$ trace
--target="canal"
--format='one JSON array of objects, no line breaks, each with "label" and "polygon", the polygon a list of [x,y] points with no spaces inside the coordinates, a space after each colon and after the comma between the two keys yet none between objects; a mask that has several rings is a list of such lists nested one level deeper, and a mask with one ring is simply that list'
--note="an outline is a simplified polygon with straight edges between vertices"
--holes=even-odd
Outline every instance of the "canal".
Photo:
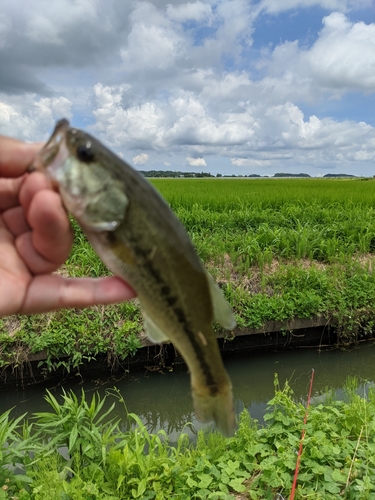
[{"label": "canal", "polygon": [[[172,372],[130,368],[130,373],[118,373],[114,377],[107,371],[89,371],[84,374],[84,379],[78,376],[62,381],[53,381],[31,385],[22,389],[6,384],[1,384],[0,413],[14,407],[12,413],[14,417],[23,414],[51,410],[44,398],[47,388],[60,400],[62,390],[73,390],[79,397],[83,388],[87,397],[91,400],[91,394],[97,391],[102,395],[116,387],[123,398],[128,412],[137,414],[151,432],[164,429],[174,442],[182,431],[187,432],[193,439],[197,429],[204,427],[195,418],[190,395],[189,376],[184,365],[177,365]],[[330,349],[321,351],[315,348],[260,352],[245,352],[233,354],[225,359],[225,364],[233,383],[236,413],[240,413],[246,407],[253,418],[262,421],[267,403],[274,395],[274,374],[277,372],[281,386],[287,379],[298,400],[305,401],[308,390],[311,368],[315,370],[313,390],[313,401],[323,398],[328,388],[333,389],[337,398],[343,398],[345,394],[343,387],[348,376],[357,376],[359,381],[358,390],[363,394],[375,381],[375,344],[365,344],[347,351]],[[117,404],[117,412],[125,419],[126,412],[124,404]],[[108,407],[115,399],[111,397],[108,402]]]}]

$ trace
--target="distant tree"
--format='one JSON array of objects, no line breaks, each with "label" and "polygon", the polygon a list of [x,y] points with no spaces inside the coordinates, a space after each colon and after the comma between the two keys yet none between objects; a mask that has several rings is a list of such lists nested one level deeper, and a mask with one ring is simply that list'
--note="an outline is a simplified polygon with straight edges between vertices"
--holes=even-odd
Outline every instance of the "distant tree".
[{"label": "distant tree", "polygon": [[333,178],[337,177],[352,178],[356,177],[355,175],[345,174],[337,173],[339,174],[327,174],[322,177],[327,178]]},{"label": "distant tree", "polygon": [[139,173],[146,177],[162,177],[175,178],[179,178],[206,177],[212,177],[214,176],[210,173],[201,172],[201,173],[188,172],[174,171],[168,171],[160,170],[158,171],[153,170],[149,171],[139,171]]},{"label": "distant tree", "polygon": [[297,174],[287,173],[277,173],[273,175],[275,176],[273,177],[293,177],[304,178],[308,178],[312,177],[308,174],[302,173]]}]

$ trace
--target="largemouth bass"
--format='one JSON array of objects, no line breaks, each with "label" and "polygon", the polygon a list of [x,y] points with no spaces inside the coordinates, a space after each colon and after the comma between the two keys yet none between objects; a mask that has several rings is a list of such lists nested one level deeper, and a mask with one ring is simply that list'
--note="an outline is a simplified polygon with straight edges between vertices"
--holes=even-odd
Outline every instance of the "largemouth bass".
[{"label": "largemouth bass", "polygon": [[148,337],[154,342],[172,341],[184,359],[190,371],[193,401],[197,417],[202,422],[214,421],[221,432],[228,437],[233,433],[235,421],[233,407],[231,382],[224,367],[212,326],[214,320],[227,329],[233,329],[236,323],[233,314],[220,289],[202,265],[184,228],[167,204],[150,183],[131,167],[93,137],[81,130],[69,126],[69,122],[64,119],[58,122],[51,137],[37,156],[33,168],[44,172],[58,188],[66,208],[77,220],[99,257],[112,272],[127,281],[137,292]]}]

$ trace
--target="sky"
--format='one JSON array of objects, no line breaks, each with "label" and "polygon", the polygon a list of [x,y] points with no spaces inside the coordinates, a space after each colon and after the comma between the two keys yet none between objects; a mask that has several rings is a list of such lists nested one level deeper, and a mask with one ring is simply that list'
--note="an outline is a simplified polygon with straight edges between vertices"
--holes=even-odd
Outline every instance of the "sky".
[{"label": "sky", "polygon": [[138,169],[220,173],[224,175],[273,175],[278,172],[299,173],[322,176],[328,173],[344,173],[362,176],[375,176],[375,0],[223,0],[179,1],[95,0],[1,0],[0,21],[0,133],[28,141],[47,140],[58,118],[67,117],[73,126],[85,129]]}]

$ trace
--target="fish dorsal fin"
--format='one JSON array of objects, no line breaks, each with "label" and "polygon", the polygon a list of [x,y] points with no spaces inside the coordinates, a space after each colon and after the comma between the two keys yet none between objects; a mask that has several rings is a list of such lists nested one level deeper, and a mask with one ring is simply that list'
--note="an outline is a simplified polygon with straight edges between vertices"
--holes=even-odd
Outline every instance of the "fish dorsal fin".
[{"label": "fish dorsal fin", "polygon": [[145,330],[148,337],[152,342],[156,343],[160,343],[165,342],[170,340],[168,338],[164,333],[155,323],[143,310],[142,312],[145,324]]},{"label": "fish dorsal fin", "polygon": [[212,301],[213,311],[213,321],[217,322],[224,328],[230,330],[234,329],[236,325],[236,321],[231,308],[225,298],[222,291],[219,287],[215,282],[211,275],[206,271],[208,280],[211,297]]}]

